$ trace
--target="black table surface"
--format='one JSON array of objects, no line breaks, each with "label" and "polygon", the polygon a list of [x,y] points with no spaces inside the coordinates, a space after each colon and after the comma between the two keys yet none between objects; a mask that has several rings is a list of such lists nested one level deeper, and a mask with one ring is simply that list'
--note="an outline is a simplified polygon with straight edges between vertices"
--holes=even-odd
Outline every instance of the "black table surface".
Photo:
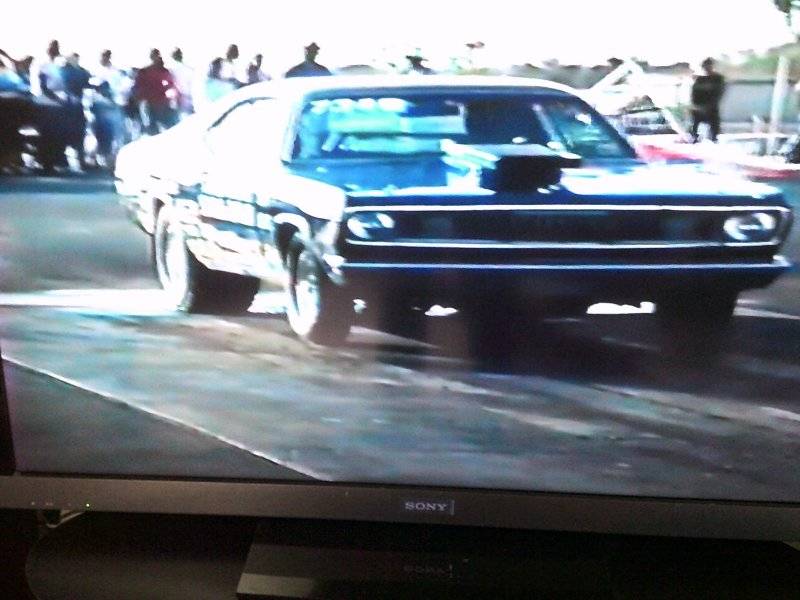
[{"label": "black table surface", "polygon": [[[260,523],[259,540],[270,548],[291,547],[288,557],[311,551],[311,556],[359,556],[365,561],[417,554],[426,560],[410,561],[416,570],[404,581],[377,581],[325,587],[321,597],[396,598],[560,597],[569,598],[800,598],[800,551],[784,543],[635,537],[443,527],[210,517],[85,513],[54,527],[46,525],[42,515],[27,511],[0,511],[0,599],[184,598],[236,598],[236,589],[256,528]],[[430,557],[444,557],[458,568],[444,572],[417,566],[431,564]],[[316,572],[325,565],[311,565],[310,570]]]}]

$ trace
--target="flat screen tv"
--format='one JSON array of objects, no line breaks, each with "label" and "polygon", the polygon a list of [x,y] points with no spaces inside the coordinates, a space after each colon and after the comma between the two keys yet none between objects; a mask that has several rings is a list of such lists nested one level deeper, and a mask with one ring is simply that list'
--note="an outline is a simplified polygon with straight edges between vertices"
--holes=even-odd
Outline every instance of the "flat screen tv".
[{"label": "flat screen tv", "polygon": [[[791,226],[800,191],[788,135],[741,134],[742,113],[771,107],[742,91],[731,56],[691,70],[711,50],[691,43],[679,57],[667,25],[644,41],[621,1],[582,5],[580,19],[556,7],[534,8],[542,35],[530,36],[531,19],[508,19],[514,5],[450,3],[355,21],[339,2],[279,15],[235,1],[220,15],[175,3],[120,14],[126,31],[98,29],[74,7],[15,8],[0,71],[0,508],[241,515],[787,540],[800,536],[800,295],[798,231]],[[788,36],[782,15],[767,2],[744,3],[731,35],[768,35],[776,47]],[[626,94],[648,98],[648,112],[668,111],[669,132],[625,131],[619,111],[603,110]],[[473,25],[462,35],[451,27],[460,17]]]}]

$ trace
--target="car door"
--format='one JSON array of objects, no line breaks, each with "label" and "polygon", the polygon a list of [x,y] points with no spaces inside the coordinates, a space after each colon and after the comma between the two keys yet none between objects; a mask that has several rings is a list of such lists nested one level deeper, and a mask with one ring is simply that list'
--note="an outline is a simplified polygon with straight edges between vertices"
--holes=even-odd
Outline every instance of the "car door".
[{"label": "car door", "polygon": [[262,276],[266,267],[262,250],[264,222],[259,223],[257,202],[259,190],[263,189],[270,165],[280,149],[272,140],[271,132],[275,125],[268,119],[269,108],[275,102],[271,99],[262,98],[245,101],[228,112],[209,129],[204,139],[208,154],[208,161],[200,182],[197,200],[202,227],[202,235],[211,247],[216,268],[249,275]]}]

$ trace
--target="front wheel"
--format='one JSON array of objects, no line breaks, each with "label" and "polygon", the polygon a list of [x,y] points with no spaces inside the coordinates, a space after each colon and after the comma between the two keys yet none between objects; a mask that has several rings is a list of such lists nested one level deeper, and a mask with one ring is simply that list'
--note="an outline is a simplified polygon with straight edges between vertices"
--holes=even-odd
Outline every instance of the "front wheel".
[{"label": "front wheel", "polygon": [[223,314],[238,314],[246,312],[259,289],[261,281],[257,278],[209,269],[198,260],[188,248],[182,226],[171,207],[165,205],[158,213],[154,235],[153,246],[156,271],[159,280],[170,300],[179,310],[192,313]]},{"label": "front wheel", "polygon": [[349,333],[354,317],[353,301],[329,279],[314,253],[299,238],[293,238],[289,244],[286,261],[287,275],[287,315],[290,327],[297,336],[309,342],[322,345],[337,345],[343,343]]}]

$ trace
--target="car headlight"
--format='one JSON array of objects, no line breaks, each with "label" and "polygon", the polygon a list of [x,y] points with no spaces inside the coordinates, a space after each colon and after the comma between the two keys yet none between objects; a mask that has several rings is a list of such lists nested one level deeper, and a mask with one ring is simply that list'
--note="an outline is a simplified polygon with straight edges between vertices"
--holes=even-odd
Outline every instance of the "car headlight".
[{"label": "car headlight", "polygon": [[395,225],[395,220],[389,215],[385,213],[375,212],[365,212],[363,213],[358,213],[350,217],[347,222],[347,228],[354,236],[360,239],[369,240],[383,237],[394,229]]},{"label": "car headlight", "polygon": [[779,222],[777,217],[771,214],[764,212],[757,212],[753,213],[738,215],[729,217],[725,222],[723,228],[725,233],[732,241],[739,242],[752,242],[767,241],[773,238],[776,234]]}]

